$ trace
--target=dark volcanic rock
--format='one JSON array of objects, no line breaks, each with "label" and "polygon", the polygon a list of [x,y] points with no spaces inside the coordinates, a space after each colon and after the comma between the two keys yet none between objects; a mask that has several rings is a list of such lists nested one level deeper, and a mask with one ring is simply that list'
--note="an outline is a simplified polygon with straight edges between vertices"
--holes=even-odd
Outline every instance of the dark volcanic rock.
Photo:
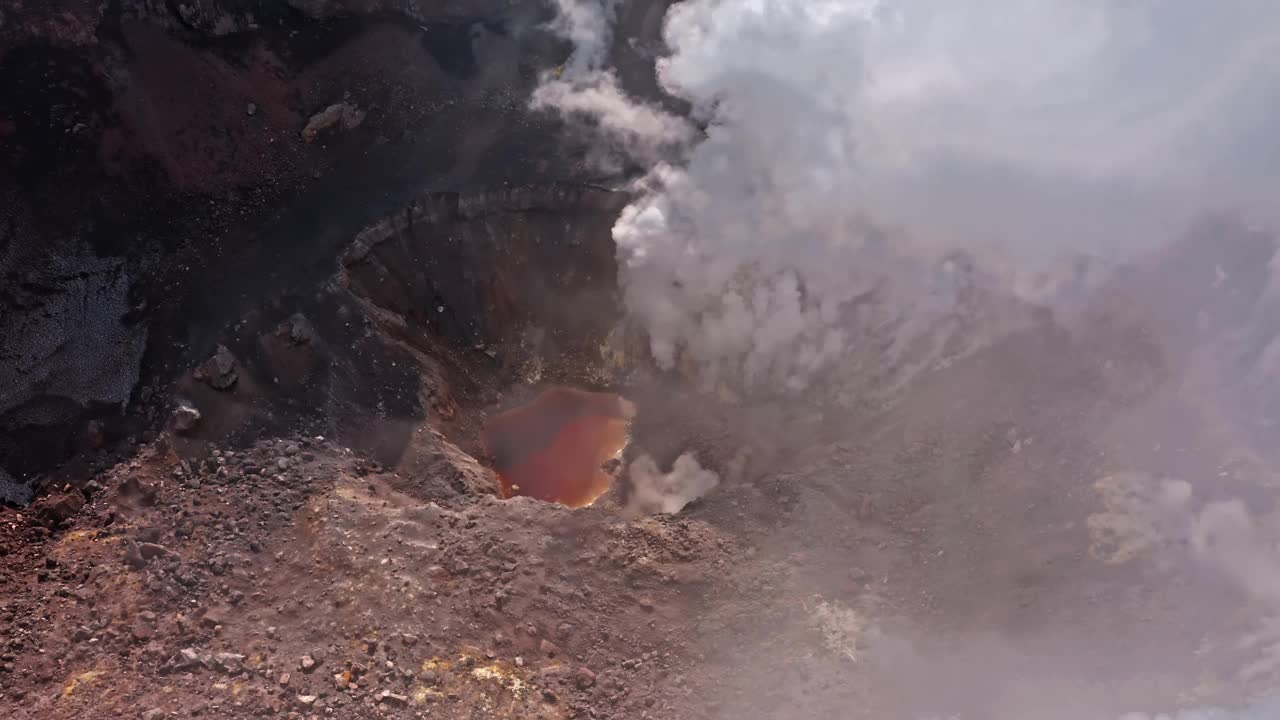
[{"label": "dark volcanic rock", "polygon": [[[607,230],[622,198],[577,185],[595,178],[584,139],[565,132],[552,114],[530,112],[528,99],[541,71],[563,63],[570,47],[545,29],[553,6],[545,0],[291,0],[285,3],[221,0],[175,3],[123,0],[109,3],[21,3],[6,5],[0,33],[0,229],[0,466],[19,478],[45,472],[79,450],[73,441],[88,418],[151,412],[152,395],[212,356],[209,384],[239,395],[250,375],[290,393],[297,408],[317,407],[311,390],[327,379],[336,390],[323,404],[331,415],[353,403],[376,408],[390,419],[451,412],[449,400],[426,393],[428,409],[411,408],[424,384],[412,359],[378,346],[355,322],[346,337],[333,331],[336,296],[328,291],[335,262],[359,231],[395,215],[363,257],[352,256],[346,270],[357,295],[408,318],[419,329],[466,348],[483,341],[488,358],[506,362],[512,355],[493,343],[523,325],[537,325],[532,342],[550,356],[561,350],[561,331],[590,306],[592,329],[613,311],[614,300],[598,293],[614,270]],[[267,361],[228,337],[229,327],[257,314],[257,341],[274,343]],[[243,417],[226,419],[201,396],[191,398],[204,414],[200,434],[245,430]],[[224,343],[239,361],[227,373],[217,364]],[[311,329],[295,323],[269,337],[294,312],[304,312]],[[339,343],[356,361],[335,363],[331,354]],[[370,284],[389,271],[394,286],[380,292]],[[652,73],[624,71],[624,85]],[[419,266],[395,265],[430,251]],[[409,218],[426,221],[424,227],[401,227]],[[585,226],[564,233],[569,218]]]},{"label": "dark volcanic rock", "polygon": [[18,244],[0,245],[0,430],[26,425],[48,425],[66,421],[91,405],[121,405],[128,400],[139,375],[139,367],[147,336],[146,325],[130,321],[129,276],[122,261],[82,255],[34,259],[17,255]]},{"label": "dark volcanic rock", "polygon": [[22,506],[31,501],[32,494],[32,488],[28,485],[17,481],[0,469],[0,503],[5,503]]},{"label": "dark volcanic rock", "polygon": [[[530,122],[525,100],[539,67],[561,61],[542,31],[506,36],[497,51],[526,62],[525,72],[452,78],[436,56],[459,55],[476,64],[475,50],[423,29],[438,20],[505,24],[509,18],[534,18],[541,3],[307,2],[268,4],[236,0],[177,3],[125,0],[117,3],[21,3],[6,7],[0,33],[0,237],[0,438],[0,467],[25,473],[57,461],[73,448],[54,447],[37,434],[9,443],[15,431],[42,427],[64,436],[84,415],[120,411],[144,372],[175,374],[214,352],[213,338],[245,310],[286,290],[288,273],[330,265],[345,233],[379,218],[394,195],[436,177],[464,183],[486,172],[494,183],[555,168],[528,159],[544,152],[497,147],[512,142],[543,149],[553,122]],[[340,137],[307,144],[301,136],[308,118],[336,104]],[[284,205],[308,221],[279,217],[289,234],[261,226]],[[151,365],[141,363],[158,316],[163,331]],[[487,139],[457,151],[482,124]]]}]

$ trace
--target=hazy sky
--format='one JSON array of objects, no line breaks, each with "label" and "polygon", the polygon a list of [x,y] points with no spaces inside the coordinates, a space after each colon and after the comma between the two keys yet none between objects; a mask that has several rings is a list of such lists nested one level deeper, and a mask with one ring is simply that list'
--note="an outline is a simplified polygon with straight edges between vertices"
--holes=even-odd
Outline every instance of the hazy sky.
[{"label": "hazy sky", "polygon": [[1196,182],[1202,170],[1234,155],[1233,148],[1261,129],[1254,124],[1276,99],[1280,41],[1280,5],[1252,0],[948,0],[885,0],[866,42],[869,103],[888,135],[898,130],[908,146],[946,148],[1051,171],[1126,176],[1152,181]]}]

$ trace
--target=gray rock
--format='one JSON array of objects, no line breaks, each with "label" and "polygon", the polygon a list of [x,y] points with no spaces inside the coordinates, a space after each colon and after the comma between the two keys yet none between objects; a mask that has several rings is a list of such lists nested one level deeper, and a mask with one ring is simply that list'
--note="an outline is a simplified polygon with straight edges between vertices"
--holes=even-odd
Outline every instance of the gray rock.
[{"label": "gray rock", "polygon": [[241,654],[226,652],[214,654],[213,660],[220,669],[229,674],[233,674],[239,672],[244,669],[244,663],[246,656]]},{"label": "gray rock", "polygon": [[185,402],[180,402],[174,410],[172,416],[175,430],[181,433],[189,433],[197,427],[201,419],[201,413],[193,406]]},{"label": "gray rock", "polygon": [[214,355],[203,363],[194,371],[193,375],[196,379],[201,380],[215,389],[222,390],[230,390],[238,380],[237,364],[235,358],[225,346],[219,345]]},{"label": "gray rock", "polygon": [[397,707],[402,707],[407,706],[409,698],[407,696],[394,693],[388,690],[382,690],[377,696],[378,702]]},{"label": "gray rock", "polygon": [[303,140],[309,143],[317,140],[322,134],[336,129],[351,130],[362,124],[365,118],[365,112],[348,103],[344,102],[331,105],[311,117],[301,133]]},{"label": "gray rock", "polygon": [[172,662],[179,670],[190,670],[199,667],[209,667],[213,660],[206,654],[201,653],[194,648],[189,647],[181,649]]}]

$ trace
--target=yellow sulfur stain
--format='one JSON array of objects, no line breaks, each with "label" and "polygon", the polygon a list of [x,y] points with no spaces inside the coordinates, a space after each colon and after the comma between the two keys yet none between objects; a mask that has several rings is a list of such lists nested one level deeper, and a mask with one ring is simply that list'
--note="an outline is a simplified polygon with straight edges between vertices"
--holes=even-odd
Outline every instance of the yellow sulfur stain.
[{"label": "yellow sulfur stain", "polygon": [[421,705],[426,703],[430,700],[442,698],[445,695],[441,691],[429,688],[418,686],[413,691],[411,695],[411,702],[417,705]]},{"label": "yellow sulfur stain", "polygon": [[64,685],[64,689],[62,695],[64,697],[70,696],[79,686],[91,683],[95,681],[100,677],[106,674],[105,671],[95,670],[91,670],[71,676]]},{"label": "yellow sulfur stain", "polygon": [[564,720],[565,714],[563,707],[543,701],[528,678],[529,669],[501,659],[491,660],[479,647],[463,646],[445,656],[457,660],[432,657],[421,661],[422,671],[427,672],[457,669],[459,673],[442,675],[440,681],[444,684],[434,687],[416,685],[408,694],[412,705],[419,707],[428,706],[450,696],[470,710],[470,716],[490,718],[494,720]]},{"label": "yellow sulfur stain", "polygon": [[463,645],[459,651],[459,661],[465,661],[468,659],[478,659],[483,656],[483,651],[478,647],[467,645]]},{"label": "yellow sulfur stain", "polygon": [[444,671],[450,669],[452,663],[437,657],[433,657],[422,661],[421,667],[422,671]]},{"label": "yellow sulfur stain", "polygon": [[472,672],[472,677],[481,680],[493,681],[510,691],[514,698],[520,698],[527,688],[526,682],[515,674],[514,668],[504,663],[496,663],[476,668]]}]

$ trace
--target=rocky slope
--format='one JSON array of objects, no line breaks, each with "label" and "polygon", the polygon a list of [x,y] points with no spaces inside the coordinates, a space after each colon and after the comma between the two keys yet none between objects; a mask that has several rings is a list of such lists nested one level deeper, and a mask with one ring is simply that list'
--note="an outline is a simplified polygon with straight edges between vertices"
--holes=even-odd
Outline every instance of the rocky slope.
[{"label": "rocky slope", "polygon": [[[173,425],[122,458],[100,458],[105,470],[82,488],[60,486],[27,511],[3,516],[3,698],[16,717],[541,717],[635,718],[812,717],[1115,718],[1122,711],[1225,701],[1273,686],[1266,630],[1275,607],[1189,548],[1200,512],[1218,499],[1240,497],[1262,514],[1277,503],[1267,451],[1224,431],[1198,369],[1153,312],[1211,310],[1214,294],[1159,301],[1161,288],[1130,279],[1099,294],[1076,325],[1035,324],[918,376],[883,413],[709,397],[666,378],[635,375],[611,385],[638,402],[631,452],[651,452],[663,467],[688,449],[721,475],[720,487],[676,516],[625,519],[614,496],[583,510],[492,497],[493,477],[474,454],[474,422],[528,391],[495,371],[458,374],[451,353],[490,357],[477,347],[423,349],[408,305],[359,295],[357,274],[379,267],[403,280],[376,286],[414,287],[393,259],[415,247],[408,225],[388,221],[361,234],[330,293],[352,293],[347,313],[370,324],[367,337],[439,363],[440,375],[421,374],[456,409],[405,416],[400,452],[349,449],[375,412],[325,432],[238,440],[220,409],[262,398],[286,408],[288,380],[258,390],[270,352],[227,348],[235,360],[202,364],[179,387],[202,387],[199,423]],[[243,348],[308,342],[310,324],[291,319]],[[1161,478],[1191,482],[1189,504],[1165,516],[1157,503]],[[513,199],[488,208],[486,226],[515,222],[525,206]],[[325,343],[332,368],[348,363],[356,343],[336,338]],[[1190,271],[1201,266],[1188,243],[1160,257]],[[1223,229],[1213,264],[1235,255]],[[514,344],[490,360],[518,356]],[[358,374],[391,372],[390,362]]]},{"label": "rocky slope", "polygon": [[[309,295],[333,274],[333,262],[358,230],[398,211],[421,192],[452,192],[588,179],[583,150],[556,130],[555,120],[525,107],[537,73],[561,62],[569,50],[543,29],[551,9],[541,2],[307,2],[262,4],[223,0],[176,4],[135,0],[97,4],[71,1],[10,3],[0,21],[0,91],[8,100],[0,111],[0,438],[0,468],[24,478],[81,450],[86,419],[115,418],[151,379],[167,380],[215,352],[220,332],[269,300],[293,293]],[[105,435],[112,441],[136,433],[111,421]]]},{"label": "rocky slope", "polygon": [[[928,718],[1074,720],[1244,697],[1276,685],[1276,532],[1274,237],[1227,221],[1209,222],[1149,257],[1091,278],[1078,265],[1036,286],[1062,313],[1037,309],[966,254],[888,274],[911,281],[870,296],[850,322],[858,351],[805,397],[753,397],[650,371],[640,340],[620,329],[611,223],[626,199],[589,176],[582,148],[524,105],[531,82],[568,52],[538,27],[548,8],[537,2],[300,1],[269,5],[235,1],[10,3],[0,20],[0,114],[0,494],[25,494],[8,476],[39,479],[31,506],[0,505],[0,709],[17,718],[181,717]],[[494,497],[495,481],[477,440],[480,423],[552,383],[612,389],[638,404],[630,445],[612,474],[643,453],[664,470],[687,451],[720,477],[715,491],[673,516],[627,517],[622,487],[584,510]],[[624,2],[617,62],[622,79],[640,93],[655,88],[643,50],[665,6]],[[1220,528],[1209,523],[1231,499],[1247,523]],[[941,312],[915,313],[909,301],[928,295]]]}]

